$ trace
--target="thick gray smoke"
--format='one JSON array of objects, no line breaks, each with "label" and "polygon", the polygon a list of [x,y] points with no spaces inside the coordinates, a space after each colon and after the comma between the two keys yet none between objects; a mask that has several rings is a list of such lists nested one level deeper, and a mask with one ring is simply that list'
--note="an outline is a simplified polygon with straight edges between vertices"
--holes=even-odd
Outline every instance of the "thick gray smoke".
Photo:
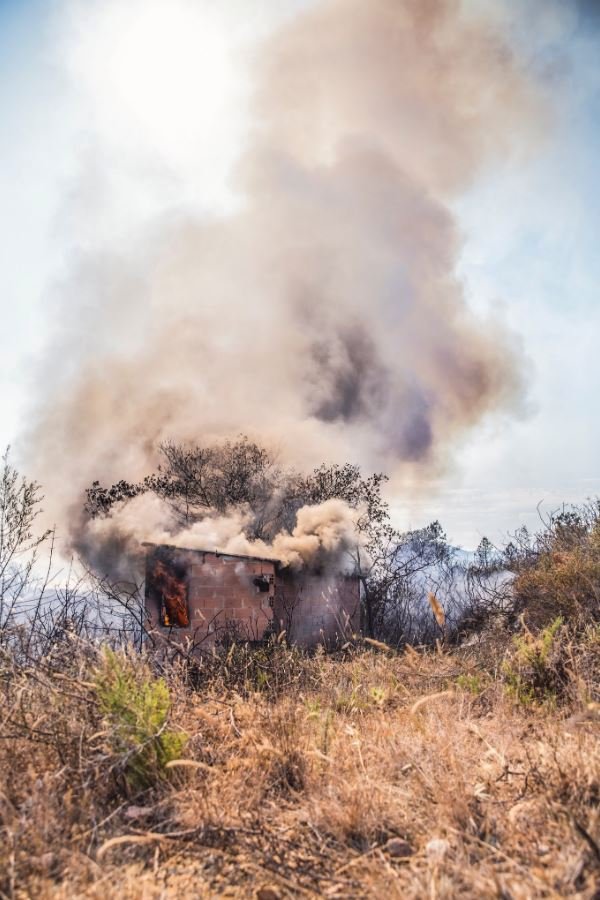
[{"label": "thick gray smoke", "polygon": [[481,21],[468,20],[455,0],[325,0],[295,19],[255,52],[255,128],[234,175],[243,203],[234,215],[209,221],[164,220],[115,258],[90,257],[78,263],[65,289],[64,332],[52,349],[40,391],[37,422],[30,443],[30,468],[60,505],[54,512],[62,530],[83,528],[79,515],[83,490],[94,479],[138,478],[153,467],[156,442],[167,439],[207,442],[244,433],[278,449],[283,459],[299,466],[347,458],[373,468],[436,463],[455,438],[489,411],[512,404],[519,390],[519,361],[509,335],[492,323],[479,321],[469,309],[455,271],[461,241],[449,206],[484,166],[529,140],[536,113],[530,87],[506,47]]}]

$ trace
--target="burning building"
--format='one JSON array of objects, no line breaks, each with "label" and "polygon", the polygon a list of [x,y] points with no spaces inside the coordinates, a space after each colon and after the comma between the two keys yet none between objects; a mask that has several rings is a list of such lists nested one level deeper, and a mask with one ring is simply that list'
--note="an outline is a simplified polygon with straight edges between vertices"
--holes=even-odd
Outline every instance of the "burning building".
[{"label": "burning building", "polygon": [[209,646],[226,639],[261,641],[285,630],[287,639],[306,648],[321,643],[333,644],[349,633],[358,631],[360,622],[360,583],[358,577],[337,572],[296,569],[282,564],[280,560],[163,545],[146,544],[146,610],[151,629],[182,640],[189,638],[200,645]]}]

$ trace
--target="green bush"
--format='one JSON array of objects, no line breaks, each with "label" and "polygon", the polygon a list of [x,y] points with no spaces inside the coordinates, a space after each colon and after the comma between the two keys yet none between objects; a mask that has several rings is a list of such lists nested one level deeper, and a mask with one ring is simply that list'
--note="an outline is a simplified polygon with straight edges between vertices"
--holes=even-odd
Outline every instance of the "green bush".
[{"label": "green bush", "polygon": [[180,757],[187,741],[184,734],[167,729],[170,701],[169,690],[164,680],[153,677],[139,659],[132,659],[124,654],[105,649],[101,666],[96,672],[94,685],[101,711],[110,728],[109,743],[113,752],[121,756],[121,765],[128,785],[135,789],[148,787],[166,775],[166,767],[169,762]]},{"label": "green bush", "polygon": [[561,648],[563,619],[559,616],[536,636],[525,627],[523,633],[514,638],[512,650],[502,664],[502,672],[508,693],[523,705],[539,704],[556,704],[564,690],[567,680],[565,671],[564,658]]},{"label": "green bush", "polygon": [[459,675],[456,679],[456,685],[460,690],[477,695],[481,694],[485,688],[484,679],[481,674],[465,674],[467,673]]}]

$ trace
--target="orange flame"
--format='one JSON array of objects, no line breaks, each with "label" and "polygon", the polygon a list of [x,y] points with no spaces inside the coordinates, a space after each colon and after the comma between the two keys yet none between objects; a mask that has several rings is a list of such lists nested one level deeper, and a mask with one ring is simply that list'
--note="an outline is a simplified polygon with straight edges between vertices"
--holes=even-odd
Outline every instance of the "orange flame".
[{"label": "orange flame", "polygon": [[186,586],[184,581],[179,578],[159,560],[155,564],[153,571],[153,579],[157,589],[161,592],[164,605],[163,624],[184,627],[189,627],[189,615],[186,602]]}]

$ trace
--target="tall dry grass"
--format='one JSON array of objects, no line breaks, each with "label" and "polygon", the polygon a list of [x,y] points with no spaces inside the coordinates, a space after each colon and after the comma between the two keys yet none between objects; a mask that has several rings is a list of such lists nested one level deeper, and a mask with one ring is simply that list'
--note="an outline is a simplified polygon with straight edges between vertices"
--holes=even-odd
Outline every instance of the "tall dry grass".
[{"label": "tall dry grass", "polygon": [[[125,725],[115,719],[121,708],[106,702],[108,657],[94,645],[73,636],[33,668],[21,668],[6,652],[0,662],[1,709],[0,722],[0,892],[8,898],[84,898],[311,897],[595,897],[600,885],[600,772],[598,675],[600,634],[592,628],[575,644],[567,632],[560,633],[565,674],[555,697],[524,699],[510,690],[506,660],[524,681],[531,675],[512,640],[503,648],[394,653],[382,647],[349,647],[340,655],[307,657],[280,644],[257,652],[238,647],[200,662],[181,660],[169,663],[138,654],[117,653],[117,676],[137,685]],[[150,753],[148,748],[168,735],[179,735],[182,760]],[[143,760],[145,778],[131,778],[131,764]]]}]

